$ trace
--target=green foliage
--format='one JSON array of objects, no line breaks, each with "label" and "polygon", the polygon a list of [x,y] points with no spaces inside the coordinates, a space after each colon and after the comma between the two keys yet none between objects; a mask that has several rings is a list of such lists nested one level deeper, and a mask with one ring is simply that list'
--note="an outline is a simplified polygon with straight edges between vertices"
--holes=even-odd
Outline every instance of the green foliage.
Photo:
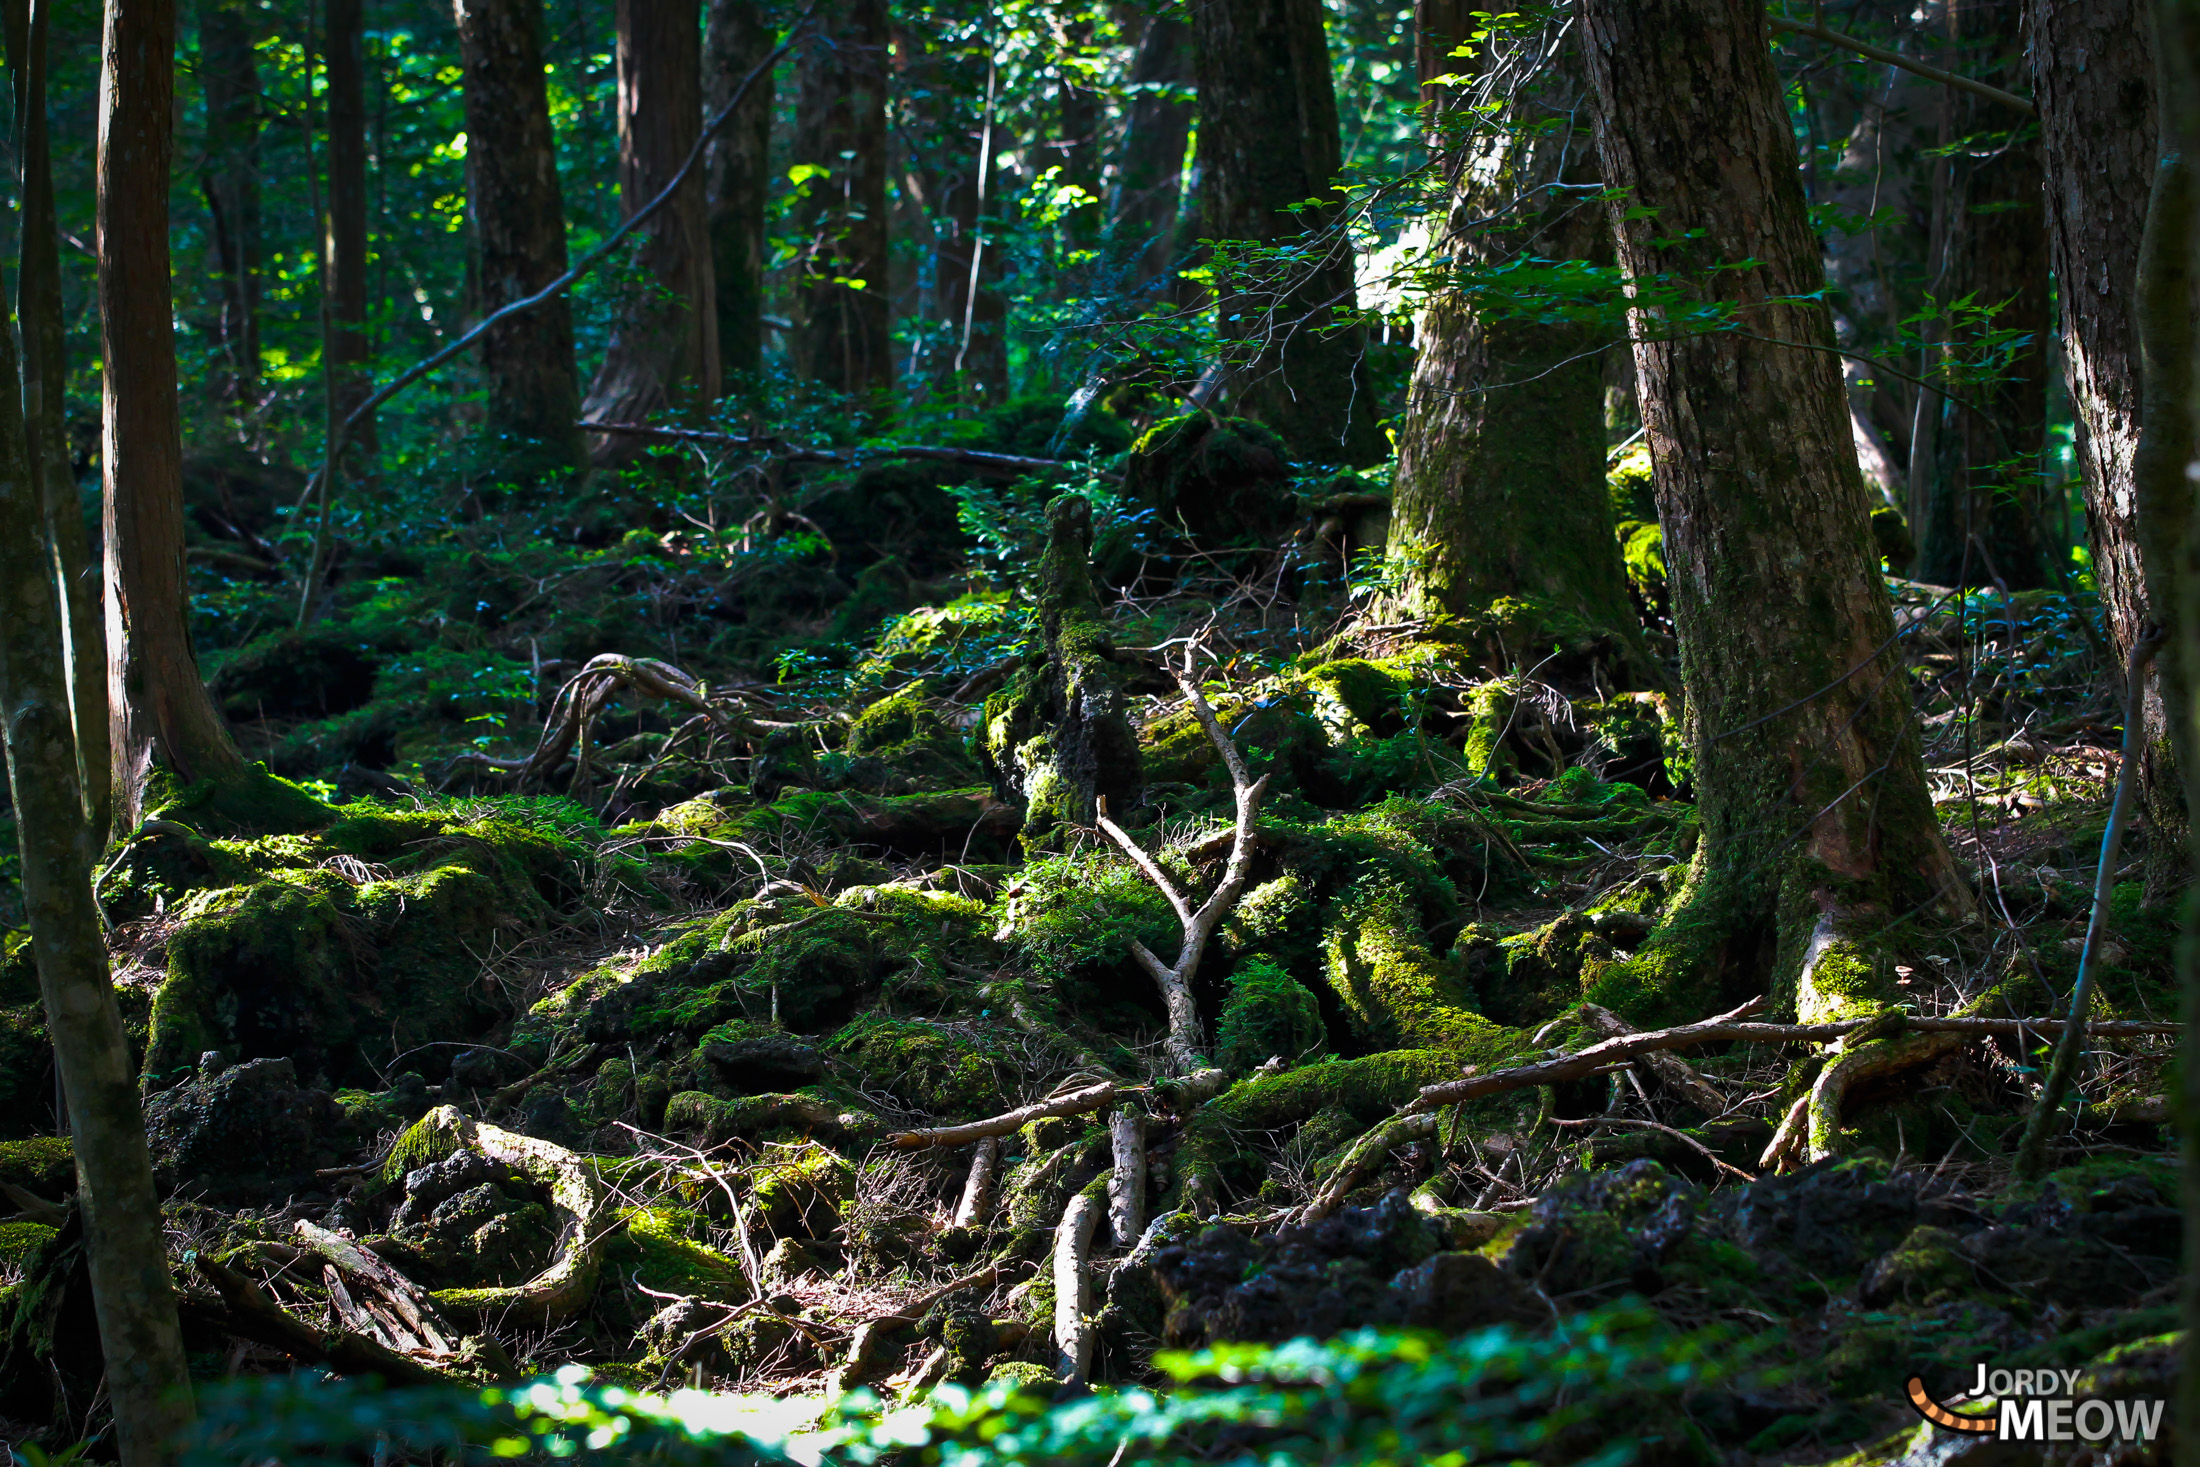
[{"label": "green foliage", "polygon": [[1229,978],[1229,991],[1217,1024],[1217,1061],[1226,1071],[1245,1072],[1275,1056],[1289,1064],[1297,1064],[1314,1054],[1325,1040],[1319,1005],[1314,995],[1282,968],[1272,962],[1256,959],[1240,965]]},{"label": "green foliage", "polygon": [[888,1460],[914,1467],[1092,1467],[1129,1460],[1165,1467],[1298,1461],[1334,1467],[1377,1467],[1410,1462],[1527,1461],[1617,1467],[1642,1455],[1682,1460],[1702,1450],[1679,1405],[1686,1393],[1720,1378],[1718,1336],[1678,1336],[1638,1310],[1571,1317],[1540,1336],[1499,1327],[1454,1338],[1362,1331],[1322,1344],[1304,1339],[1279,1346],[1229,1346],[1156,1360],[1175,1389],[1164,1393],[1133,1386],[1055,1405],[1009,1378],[975,1391],[951,1384],[908,1406],[884,1408],[865,1391],[834,1401],[678,1393],[661,1397],[589,1382],[581,1366],[520,1387],[387,1390],[307,1375],[243,1380],[208,1389],[182,1467],[208,1467],[275,1456],[293,1467],[335,1467],[361,1442],[385,1438],[408,1453],[435,1451],[454,1464],[538,1454],[555,1459],[725,1466],[790,1462],[865,1467]]}]

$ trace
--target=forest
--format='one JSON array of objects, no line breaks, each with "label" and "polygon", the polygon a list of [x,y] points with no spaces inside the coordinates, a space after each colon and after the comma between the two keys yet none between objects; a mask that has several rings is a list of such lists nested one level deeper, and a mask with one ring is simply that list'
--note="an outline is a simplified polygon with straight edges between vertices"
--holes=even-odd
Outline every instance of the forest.
[{"label": "forest", "polygon": [[1512,1463],[1702,1467],[2200,1464],[2200,1296],[2179,1264],[2200,1245],[2200,953],[2186,769],[2200,761],[2200,0],[906,0],[0,0],[0,736],[0,1462],[7,1467],[388,1467],[515,1460],[882,1467]]}]

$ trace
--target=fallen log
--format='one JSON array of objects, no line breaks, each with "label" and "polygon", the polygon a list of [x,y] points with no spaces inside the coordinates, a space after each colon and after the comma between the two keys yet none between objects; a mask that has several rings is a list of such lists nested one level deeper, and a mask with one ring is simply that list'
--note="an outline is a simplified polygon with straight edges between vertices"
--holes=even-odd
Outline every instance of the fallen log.
[{"label": "fallen log", "polygon": [[959,1146],[990,1137],[1011,1135],[1033,1120],[1084,1114],[1103,1109],[1117,1098],[1141,1092],[1147,1087],[1103,1082],[1043,1100],[991,1118],[953,1126],[922,1129],[891,1134],[887,1139],[892,1146],[904,1150]]},{"label": "fallen log", "polygon": [[187,1312],[225,1333],[276,1349],[305,1364],[325,1364],[341,1375],[375,1375],[392,1384],[450,1384],[458,1377],[390,1348],[369,1337],[346,1331],[322,1331],[282,1309],[255,1281],[202,1252],[193,1260],[200,1273],[217,1289],[218,1302],[198,1293],[184,1292],[179,1301]]},{"label": "fallen log", "polygon": [[427,1349],[447,1354],[454,1348],[449,1340],[458,1333],[440,1318],[427,1291],[378,1256],[337,1235],[302,1218],[295,1224],[294,1233],[305,1246],[359,1281],[373,1285],[385,1295],[408,1331]]},{"label": "fallen log", "polygon": [[1019,1271],[1029,1266],[1028,1261],[1012,1261],[990,1265],[927,1292],[901,1306],[893,1313],[866,1321],[855,1330],[842,1363],[829,1376],[828,1390],[832,1394],[842,1394],[857,1384],[868,1367],[880,1341],[895,1330],[915,1324],[935,1304],[956,1293],[994,1282],[1006,1272]]}]

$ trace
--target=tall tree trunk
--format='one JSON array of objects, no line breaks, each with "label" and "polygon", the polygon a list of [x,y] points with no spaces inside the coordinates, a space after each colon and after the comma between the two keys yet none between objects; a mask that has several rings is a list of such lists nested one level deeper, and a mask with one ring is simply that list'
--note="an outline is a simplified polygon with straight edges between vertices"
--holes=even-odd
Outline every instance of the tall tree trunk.
[{"label": "tall tree trunk", "polygon": [[[64,612],[51,573],[38,477],[30,458],[10,325],[0,313],[0,606],[0,710],[20,849],[23,895],[56,1062],[70,1119],[93,1296],[105,1371],[124,1467],[158,1467],[193,1414],[189,1381],[131,1054],[109,972],[104,937],[90,879],[100,839],[85,815],[66,669]],[[119,31],[126,46],[142,17],[119,23],[111,10],[107,25],[111,59]]]},{"label": "tall tree trunk", "polygon": [[[1600,637],[1600,659],[1628,686],[1652,686],[1664,680],[1642,643],[1618,547],[1605,475],[1605,433],[1601,355],[1608,333],[1508,313],[1506,303],[1451,290],[1432,296],[1417,326],[1418,355],[1399,450],[1387,558],[1403,582],[1400,611],[1415,618],[1448,618],[1494,661]],[[1518,258],[1587,259],[1608,237],[1603,208],[1588,193],[1554,187],[1595,183],[1594,144],[1581,117],[1585,90],[1577,47],[1546,63],[1552,37],[1532,32],[1487,41],[1488,95],[1512,99],[1505,115],[1488,118],[1462,109],[1434,119],[1430,144],[1451,182],[1451,211],[1437,252],[1465,271],[1484,272]],[[1431,33],[1442,29],[1448,5],[1424,4],[1416,18]],[[1441,58],[1450,46],[1423,47]]]},{"label": "tall tree trunk", "polygon": [[[2153,618],[2132,465],[2141,435],[2142,378],[2133,312],[2141,241],[2159,150],[2150,5],[2146,0],[2030,0],[2032,91],[2040,113],[2047,218],[2062,317],[2063,343],[2095,577],[2100,588],[2107,630],[2121,664]],[[2141,706],[2144,731],[2139,780],[2147,828],[2146,865],[2149,900],[2161,900],[2176,889],[2186,869],[2187,804],[2170,737],[2164,679],[2175,677],[2176,658],[2161,655],[2150,666]]]},{"label": "tall tree trunk", "polygon": [[[719,350],[723,374],[757,373],[762,368],[766,257],[765,221],[771,175],[769,149],[775,87],[768,71],[747,91],[739,111],[712,140],[706,159],[707,205]],[[703,46],[704,114],[716,117],[745,78],[768,55],[776,40],[754,0],[710,0]]]},{"label": "tall tree trunk", "polygon": [[[563,209],[544,77],[541,0],[454,0],[465,92],[469,202],[477,242],[480,310],[485,314],[542,290],[568,268]],[[563,295],[499,323],[483,337],[481,359],[488,386],[487,423],[494,458],[505,472],[526,479],[581,467],[586,456],[577,422],[580,407],[570,301]]]},{"label": "tall tree trunk", "polygon": [[46,98],[51,0],[16,0],[7,7],[7,34],[15,86],[22,175],[22,252],[18,280],[18,311],[24,348],[23,399],[30,464],[41,485],[45,523],[63,588],[68,638],[67,670],[78,752],[78,774],[91,829],[105,832],[111,817],[106,655],[102,617],[100,568],[91,559],[85,517],[69,456],[66,428],[66,340]]},{"label": "tall tree trunk", "polygon": [[1128,107],[1109,216],[1110,233],[1138,288],[1166,291],[1178,265],[1178,230],[1183,168],[1193,120],[1193,104],[1185,94],[1194,82],[1192,38],[1189,25],[1178,15],[1163,12],[1148,21],[1134,57],[1129,79],[1134,94]]},{"label": "tall tree trunk", "polygon": [[1009,379],[1005,332],[1008,304],[998,289],[1002,256],[995,204],[999,182],[996,162],[1004,131],[1000,125],[1000,79],[987,30],[973,45],[931,41],[911,31],[899,49],[906,55],[902,83],[904,130],[921,190],[933,213],[938,324],[928,334],[927,369],[939,389],[978,404],[997,404],[1007,399]]},{"label": "tall tree trunk", "polygon": [[243,769],[243,761],[201,680],[188,630],[178,384],[170,289],[168,189],[171,160],[175,18],[171,0],[109,0],[105,14],[98,142],[97,240],[104,390],[102,455],[113,821],[118,833],[135,828],[156,765],[183,783],[224,777]]},{"label": "tall tree trunk", "polygon": [[257,409],[261,369],[259,332],[262,256],[259,140],[264,110],[252,24],[246,0],[201,0],[199,11],[199,75],[206,106],[205,148],[198,184],[210,216],[221,303],[214,344],[224,365],[220,395],[238,417],[241,430]]},{"label": "tall tree trunk", "polygon": [[819,170],[807,178],[797,214],[805,240],[798,270],[799,317],[793,341],[797,371],[832,388],[857,395],[891,386],[893,375],[889,321],[886,183],[888,168],[887,94],[888,24],[885,0],[829,0],[800,50],[800,80],[794,148],[795,167]]},{"label": "tall tree trunk", "polygon": [[[325,233],[324,278],[329,297],[329,351],[332,382],[331,427],[344,421],[372,392],[367,270],[368,236],[363,0],[327,0],[325,55],[329,144],[329,211]],[[377,438],[371,416],[352,429],[343,448],[343,463],[354,476],[368,469]]]},{"label": "tall tree trunk", "polygon": [[[717,313],[705,178],[692,173],[669,205],[641,229],[636,289],[623,304],[612,339],[583,409],[589,420],[637,422],[663,410],[680,394],[690,393],[704,403],[716,401],[721,387]],[[670,184],[700,137],[702,121],[700,19],[696,0],[616,0],[621,200],[628,217],[641,210]],[[604,435],[590,447],[599,465],[629,457],[641,444],[633,435]]]},{"label": "tall tree trunk", "polygon": [[1706,296],[1739,301],[1750,332],[1670,335],[1656,306],[1635,311],[1636,364],[1680,640],[1702,835],[1685,889],[1641,954],[1598,979],[1592,988],[1643,1012],[1705,1012],[1716,994],[1773,983],[1780,1002],[1816,1019],[1894,996],[1886,948],[1917,926],[1896,921],[1920,910],[1967,911],[1970,896],[1934,822],[1904,675],[1892,652],[1893,616],[1878,568],[1827,315],[1809,300],[1825,283],[1759,4],[1752,0],[1582,0],[1580,15],[1621,265],[1634,280],[1697,282]]},{"label": "tall tree trunk", "polygon": [[1369,464],[1385,455],[1357,329],[1328,330],[1337,314],[1354,309],[1354,259],[1334,206],[1289,212],[1312,198],[1327,198],[1341,165],[1337,110],[1320,0],[1204,0],[1191,8],[1197,51],[1202,232],[1206,237],[1270,247],[1301,242],[1310,247],[1307,260],[1265,261],[1219,255],[1215,262],[1217,325],[1225,344],[1224,388],[1235,409],[1275,427],[1299,454],[1328,461]]},{"label": "tall tree trunk", "polygon": [[[2044,212],[2042,159],[2038,127],[2005,104],[1957,90],[1950,95],[1955,136],[1969,141],[1951,167],[1947,278],[1939,297],[1997,307],[1991,324],[2028,335],[1998,380],[1960,388],[1955,395],[1983,410],[1949,399],[1938,439],[1939,461],[1924,520],[1913,528],[1919,547],[1917,575],[1937,584],[2002,585],[2011,590],[2033,589],[2055,582],[2038,489],[2046,422],[2047,355],[2050,331],[2049,244]],[[1999,86],[2021,88],[2024,54],[2020,7],[2011,0],[1962,0],[1951,14],[1965,73]]]},{"label": "tall tree trunk", "polygon": [[1060,166],[1059,183],[1081,189],[1093,203],[1067,211],[1062,220],[1063,235],[1071,250],[1087,248],[1097,236],[1100,222],[1100,135],[1102,128],[1102,101],[1085,66],[1090,59],[1094,28],[1089,17],[1057,23],[1054,32],[1057,83],[1055,137],[1039,149],[1044,164]]}]

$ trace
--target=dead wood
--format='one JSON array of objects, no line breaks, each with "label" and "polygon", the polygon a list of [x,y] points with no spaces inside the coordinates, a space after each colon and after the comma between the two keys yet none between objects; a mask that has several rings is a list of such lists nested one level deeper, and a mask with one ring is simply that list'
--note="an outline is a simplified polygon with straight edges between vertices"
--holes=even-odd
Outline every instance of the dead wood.
[{"label": "dead wood", "polygon": [[1109,1124],[1114,1164],[1107,1185],[1109,1223],[1116,1242],[1127,1248],[1135,1244],[1143,1227],[1146,1205],[1147,1173],[1144,1112],[1135,1105],[1125,1105],[1112,1116]]},{"label": "dead wood", "polygon": [[1101,1198],[1089,1187],[1071,1199],[1056,1230],[1053,1253],[1054,1330],[1057,1353],[1057,1372],[1068,1385],[1085,1381],[1092,1358],[1094,1332],[1091,1320],[1089,1262],[1095,1228],[1101,1212]]},{"label": "dead wood", "polygon": [[999,1136],[986,1136],[978,1141],[974,1148],[963,1192],[954,1217],[954,1225],[960,1227],[981,1226],[990,1221],[998,1201],[1000,1164],[1004,1146]]},{"label": "dead wood", "polygon": [[960,1146],[985,1138],[1010,1135],[1035,1119],[1079,1115],[1103,1109],[1118,1097],[1139,1093],[1146,1087],[1119,1084],[1111,1081],[1095,1084],[1025,1106],[991,1118],[957,1125],[895,1133],[887,1138],[891,1145],[903,1150]]}]

